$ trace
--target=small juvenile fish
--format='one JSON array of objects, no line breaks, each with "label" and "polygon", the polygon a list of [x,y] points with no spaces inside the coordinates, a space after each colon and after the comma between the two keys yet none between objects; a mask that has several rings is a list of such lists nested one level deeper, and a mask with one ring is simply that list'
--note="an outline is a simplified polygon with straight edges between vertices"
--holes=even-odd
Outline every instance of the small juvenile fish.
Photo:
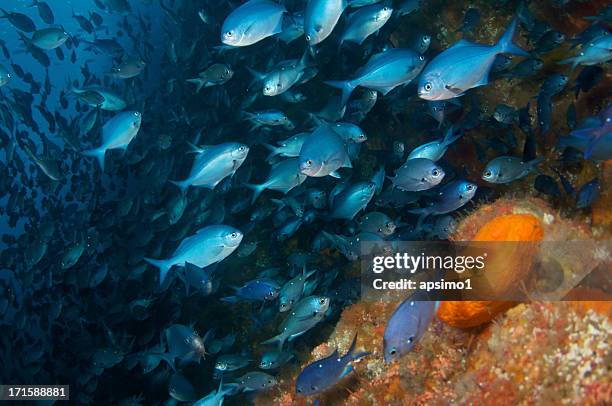
[{"label": "small juvenile fish", "polygon": [[436,201],[429,206],[419,209],[409,210],[410,213],[418,214],[420,215],[418,225],[420,226],[425,218],[430,215],[436,215],[449,213],[460,208],[470,201],[474,196],[477,190],[477,186],[470,182],[462,180],[455,180],[441,187],[440,191],[436,197]]},{"label": "small juvenile fish", "polygon": [[612,59],[612,35],[608,34],[594,39],[583,47],[580,53],[576,56],[558,62],[558,64],[572,64],[572,70],[578,65],[595,65],[607,62]]},{"label": "small juvenile fish", "polygon": [[277,344],[280,351],[286,341],[291,341],[317,325],[321,321],[323,320],[330,304],[330,298],[322,296],[309,296],[301,299],[294,307],[287,317],[278,328],[279,334],[261,343],[264,344]]},{"label": "small juvenile fish", "polygon": [[237,378],[238,390],[241,390],[245,392],[259,391],[266,390],[274,386],[278,383],[277,379],[273,376],[269,374],[263,372],[257,371],[253,371],[247,373],[241,377]]},{"label": "small juvenile fish", "polygon": [[304,132],[295,135],[289,138],[282,141],[277,142],[277,146],[270,145],[263,143],[264,147],[268,148],[271,152],[266,159],[269,163],[275,156],[288,157],[298,157],[301,149],[304,142],[311,133]]},{"label": "small juvenile fish", "polygon": [[225,354],[218,357],[215,363],[214,367],[216,371],[224,373],[229,372],[235,371],[245,367],[253,360],[249,357],[241,354]]},{"label": "small juvenile fish", "polygon": [[307,272],[305,266],[302,272],[294,278],[285,283],[280,290],[279,297],[279,311],[284,312],[290,310],[295,303],[301,299],[303,293],[305,281],[318,270],[314,269],[308,272]]},{"label": "small juvenile fish", "polygon": [[396,188],[405,191],[421,191],[430,189],[441,182],[445,175],[444,170],[433,161],[426,158],[415,158],[407,160],[395,173],[395,177],[388,177]]},{"label": "small juvenile fish", "polygon": [[523,162],[521,158],[510,156],[502,156],[494,159],[487,164],[482,175],[482,179],[488,182],[500,184],[508,183],[526,176],[531,172],[536,169],[537,165],[543,161],[543,158],[537,158],[531,161]]},{"label": "small juvenile fish", "polygon": [[206,352],[203,339],[190,327],[180,324],[174,324],[166,329],[165,334],[170,360],[173,361],[178,358],[180,362],[184,362],[197,361],[201,358],[205,358]]},{"label": "small juvenile fish", "polygon": [[235,295],[221,298],[222,301],[233,303],[238,303],[242,301],[271,301],[276,299],[279,295],[280,287],[274,280],[266,278],[258,279],[246,282],[242,287],[233,287]]},{"label": "small juvenile fish", "polygon": [[259,364],[259,368],[267,370],[277,369],[279,368],[294,358],[293,353],[280,351],[274,349],[265,352],[262,356]]},{"label": "small juvenile fish", "polygon": [[123,62],[117,66],[112,68],[111,75],[116,78],[123,79],[127,79],[135,77],[141,74],[147,64],[142,60],[138,59],[134,59],[132,60],[127,60]]},{"label": "small juvenile fish", "polygon": [[318,360],[306,366],[299,375],[296,382],[296,390],[298,394],[307,396],[323,392],[336,384],[342,378],[350,373],[353,369],[351,363],[371,354],[367,352],[355,352],[357,336],[356,334],[349,349],[345,355],[340,356],[337,349],[328,357]]},{"label": "small juvenile fish", "polygon": [[424,54],[429,48],[431,44],[431,36],[427,34],[422,34],[417,37],[414,41],[411,47],[413,50],[420,54]]},{"label": "small juvenile fish", "polygon": [[352,220],[357,213],[366,208],[366,207],[374,196],[376,189],[376,185],[371,182],[359,182],[348,186],[347,186],[338,194],[331,199],[331,211],[330,216],[331,218]]},{"label": "small juvenile fish", "polygon": [[513,78],[533,76],[541,70],[544,65],[543,61],[539,59],[526,59],[517,64],[509,70],[498,75],[501,77]]},{"label": "small juvenile fish", "polygon": [[204,87],[222,85],[229,81],[233,76],[234,72],[230,66],[226,64],[217,63],[212,65],[204,71],[200,73],[197,78],[187,79],[188,83],[196,84],[196,94]]},{"label": "small juvenile fish", "polygon": [[422,145],[414,149],[409,155],[407,159],[408,160],[419,158],[425,158],[430,160],[436,162],[442,158],[450,145],[459,139],[462,135],[461,131],[454,135],[454,128],[450,127],[447,131],[443,139],[439,139]]},{"label": "small juvenile fish", "polygon": [[243,112],[245,119],[252,122],[253,126],[251,127],[251,131],[259,128],[263,126],[283,126],[288,129],[293,129],[294,127],[291,121],[286,114],[281,111],[273,109],[268,110],[258,111],[253,113],[249,112]]}]

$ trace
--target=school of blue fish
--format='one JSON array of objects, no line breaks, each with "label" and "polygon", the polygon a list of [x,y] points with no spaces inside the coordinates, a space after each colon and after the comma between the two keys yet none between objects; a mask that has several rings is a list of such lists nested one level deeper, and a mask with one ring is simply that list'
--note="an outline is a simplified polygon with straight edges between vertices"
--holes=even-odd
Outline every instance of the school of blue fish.
[{"label": "school of blue fish", "polygon": [[[425,0],[282,0],[214,1],[178,0],[93,0],[86,14],[69,10],[66,22],[56,16],[63,5],[48,0],[0,8],[2,29],[14,33],[15,41],[0,39],[0,186],[0,212],[4,224],[0,257],[0,382],[20,384],[69,384],[76,404],[176,404],[215,405],[252,402],[256,393],[277,388],[281,374],[306,360],[297,348],[313,347],[327,338],[343,308],[359,300],[359,279],[344,271],[362,256],[361,242],[448,239],[461,216],[480,203],[520,188],[568,210],[584,213],[598,200],[603,184],[599,177],[578,185],[574,169],[588,161],[596,165],[612,158],[612,97],[591,92],[602,87],[612,59],[611,6],[586,19],[588,27],[575,37],[558,31],[534,15],[529,0],[496,0],[505,29],[481,42],[485,21],[476,5],[465,6],[462,25],[444,28],[458,39],[445,45],[428,15],[445,3]],[[398,305],[384,330],[384,362],[400,362],[427,332],[439,303],[418,292]],[[311,398],[334,388],[372,348],[357,349],[358,325],[350,349],[313,361],[298,372],[294,393]],[[520,87],[526,82],[539,87],[524,107],[504,99],[487,108],[484,96],[496,82]],[[63,64],[79,66],[79,75],[66,79],[49,74]],[[562,98],[571,99],[564,123],[556,122],[555,107]],[[577,99],[588,95],[593,111],[577,114]],[[550,62],[546,55],[565,47],[567,56]]]}]

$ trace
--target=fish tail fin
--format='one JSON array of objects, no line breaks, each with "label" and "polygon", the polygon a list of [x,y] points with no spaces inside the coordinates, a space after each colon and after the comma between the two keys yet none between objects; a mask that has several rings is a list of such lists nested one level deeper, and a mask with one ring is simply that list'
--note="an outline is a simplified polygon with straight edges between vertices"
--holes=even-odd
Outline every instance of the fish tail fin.
[{"label": "fish tail fin", "polygon": [[348,358],[350,361],[357,360],[363,357],[372,354],[369,352],[359,352],[355,353],[356,346],[357,340],[357,334],[355,334],[351,345],[345,357],[349,357]]},{"label": "fish tail fin", "polygon": [[261,344],[268,345],[272,345],[276,344],[278,346],[278,350],[281,351],[283,346],[286,339],[286,338],[282,333],[280,334],[275,336],[269,339],[262,342],[261,343]]},{"label": "fish tail fin", "polygon": [[253,204],[264,190],[265,190],[265,185],[263,184],[256,185],[254,184],[246,184],[245,182],[244,186],[253,191],[253,195],[251,200],[251,204]]},{"label": "fish tail fin", "polygon": [[266,161],[270,161],[273,158],[279,154],[277,147],[274,146],[266,143],[262,143],[263,146],[271,151],[270,154],[266,157]]},{"label": "fish tail fin", "polygon": [[572,64],[571,70],[573,71],[579,63],[580,61],[578,56],[574,56],[576,57],[571,57],[557,62],[557,64],[562,64],[560,65],[567,64]]},{"label": "fish tail fin", "polygon": [[300,59],[299,65],[303,68],[309,66],[310,62],[310,57],[311,55],[309,50],[307,46],[302,55],[302,56]]},{"label": "fish tail fin", "polygon": [[95,148],[97,149],[93,149],[82,151],[81,154],[85,156],[94,157],[98,160],[101,170],[104,171],[105,161],[105,155],[106,149],[102,148]]},{"label": "fish tail fin", "polygon": [[265,75],[264,73],[260,72],[249,67],[247,67],[248,72],[253,76],[255,80],[259,81],[264,79]]},{"label": "fish tail fin", "polygon": [[600,141],[600,140],[604,138],[603,136],[595,136],[590,142],[583,155],[585,159],[589,159],[592,155],[594,151],[595,147]]},{"label": "fish tail fin", "polygon": [[170,180],[171,183],[175,185],[184,193],[190,185],[189,179],[185,179],[187,180],[180,181]]},{"label": "fish tail fin", "polygon": [[350,97],[352,93],[356,87],[356,84],[352,81],[325,81],[324,83],[328,85],[342,90],[342,94],[341,105],[344,106]]},{"label": "fish tail fin", "polygon": [[499,53],[507,53],[522,56],[529,56],[529,53],[519,47],[513,43],[513,38],[516,30],[517,24],[517,19],[515,18],[510,24],[507,29],[503,35],[500,39],[496,46]]},{"label": "fish tail fin", "polygon": [[424,208],[423,208],[408,210],[409,213],[414,214],[418,214],[419,216],[417,222],[416,229],[421,229],[423,225],[425,219],[429,216],[430,212],[430,208],[426,207]]},{"label": "fish tail fin", "polygon": [[447,131],[444,138],[443,142],[446,146],[450,145],[459,139],[463,135],[463,131],[460,131],[455,134],[454,135],[455,130],[454,126],[451,126]]},{"label": "fish tail fin", "polygon": [[159,268],[160,274],[160,285],[162,285],[169,271],[173,265],[170,260],[161,260],[148,258],[144,257],[143,259],[148,263],[158,268]]},{"label": "fish tail fin", "polygon": [[201,90],[205,83],[205,80],[200,78],[195,78],[191,79],[187,79],[187,83],[191,83],[196,85],[196,93],[199,93],[200,89]]},{"label": "fish tail fin", "polygon": [[194,153],[198,154],[204,151],[203,150],[203,149],[192,143],[188,141],[186,142],[187,144],[189,149],[188,153]]},{"label": "fish tail fin", "polygon": [[544,161],[544,157],[538,157],[534,159],[528,162],[528,163],[532,169],[535,169],[540,163]]}]

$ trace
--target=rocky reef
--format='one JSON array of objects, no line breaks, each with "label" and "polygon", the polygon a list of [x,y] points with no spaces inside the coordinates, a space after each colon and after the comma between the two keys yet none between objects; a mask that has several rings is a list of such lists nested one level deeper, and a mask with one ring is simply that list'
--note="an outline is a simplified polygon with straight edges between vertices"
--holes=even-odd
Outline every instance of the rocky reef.
[{"label": "rocky reef", "polygon": [[[327,340],[299,359],[299,363],[279,376],[279,385],[271,391],[261,394],[255,399],[258,405],[309,405],[316,400],[299,396],[295,392],[295,378],[303,366],[329,355],[338,347],[341,354],[348,349],[354,335],[358,334],[358,347],[372,353],[354,365],[354,373],[342,380],[337,386],[316,399],[322,405],[444,405],[448,404],[491,405],[540,404],[550,405],[609,404],[612,400],[612,381],[610,377],[612,334],[612,307],[605,301],[504,302],[442,302],[435,319],[422,339],[411,352],[395,363],[385,364],[383,357],[383,336],[386,322],[399,303],[383,301],[363,301],[345,308],[334,330]],[[545,202],[537,198],[519,199],[501,199],[481,207],[462,219],[452,240],[555,241],[603,238],[604,232],[596,231],[579,222],[565,218]],[[509,261],[503,269],[507,280],[513,280],[507,272],[517,271]],[[597,292],[590,292],[589,297],[597,299]],[[495,277],[501,284],[504,273]]]}]

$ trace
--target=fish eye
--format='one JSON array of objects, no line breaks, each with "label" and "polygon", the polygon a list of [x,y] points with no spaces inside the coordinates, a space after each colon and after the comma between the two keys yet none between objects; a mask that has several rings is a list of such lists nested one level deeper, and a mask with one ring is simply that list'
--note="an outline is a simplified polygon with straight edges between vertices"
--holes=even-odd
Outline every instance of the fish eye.
[{"label": "fish eye", "polygon": [[297,390],[298,393],[302,393],[302,391],[299,387]]},{"label": "fish eye", "polygon": [[233,31],[228,31],[227,33],[226,31],[226,36],[228,37],[232,37],[233,35]]},{"label": "fish eye", "polygon": [[394,348],[392,348],[389,352],[390,355],[395,355],[397,352],[398,351]]},{"label": "fish eye", "polygon": [[313,385],[311,386],[311,390],[316,391],[317,389],[317,387]]},{"label": "fish eye", "polygon": [[423,55],[420,55],[419,58],[421,61],[425,61],[423,60],[425,59]]},{"label": "fish eye", "polygon": [[486,171],[484,174],[485,178],[486,176],[487,178],[492,176],[492,172],[490,171]]},{"label": "fish eye", "polygon": [[307,160],[306,163],[306,165],[310,167],[311,165],[312,167],[312,160]]},{"label": "fish eye", "polygon": [[431,91],[432,87],[431,83],[427,82],[429,83],[427,83],[424,85],[424,89],[428,92]]},{"label": "fish eye", "polygon": [[414,336],[409,336],[411,337],[408,337],[407,341],[410,345],[414,340]]},{"label": "fish eye", "polygon": [[326,300],[325,298],[320,298],[319,301],[320,304],[325,304]]},{"label": "fish eye", "polygon": [[310,35],[306,35],[305,37],[306,41],[310,42],[309,41],[311,40],[311,36]]},{"label": "fish eye", "polygon": [[232,232],[231,234],[231,238],[237,238],[237,236],[238,236],[236,232]]},{"label": "fish eye", "polygon": [[432,172],[432,174],[436,177],[440,175],[440,171],[438,169],[434,169]]},{"label": "fish eye", "polygon": [[472,186],[471,184],[467,186],[467,190],[469,191],[473,190],[473,184]]}]

